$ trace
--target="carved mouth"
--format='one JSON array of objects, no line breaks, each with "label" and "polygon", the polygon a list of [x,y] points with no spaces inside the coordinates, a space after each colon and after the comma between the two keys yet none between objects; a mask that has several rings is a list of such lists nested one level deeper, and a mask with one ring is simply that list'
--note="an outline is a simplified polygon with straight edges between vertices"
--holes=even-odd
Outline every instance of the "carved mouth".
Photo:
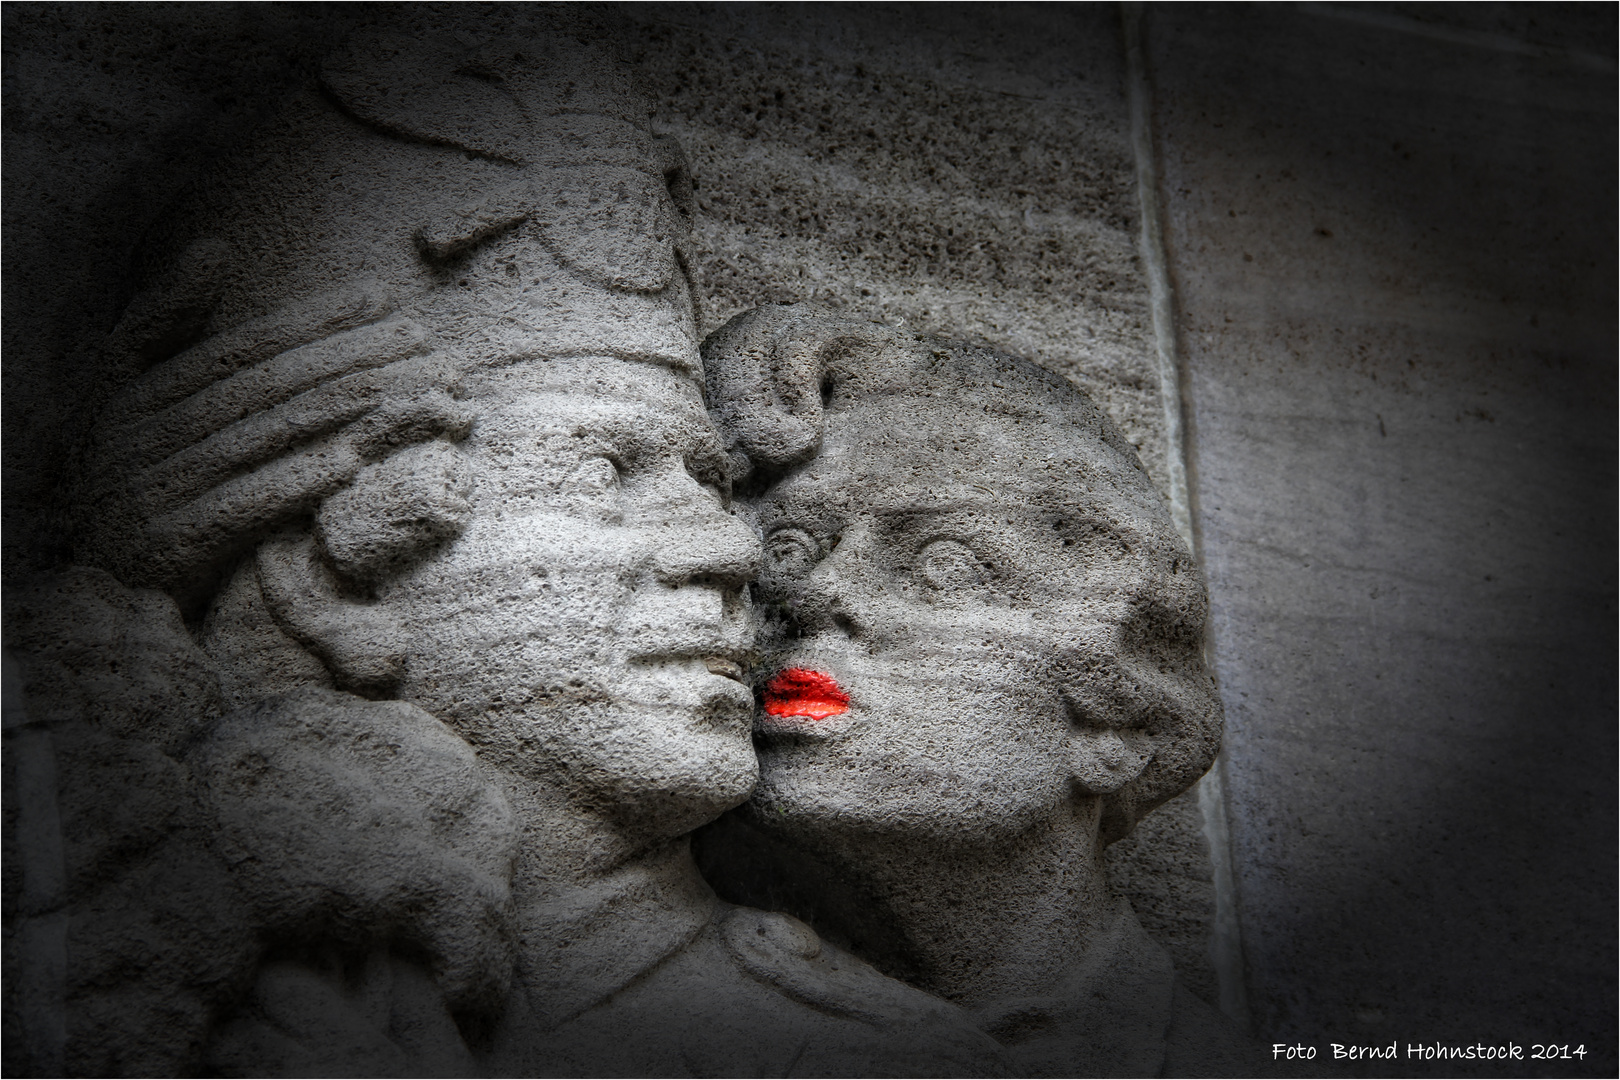
[{"label": "carved mouth", "polygon": [[804,717],[817,721],[848,712],[849,696],[829,673],[797,668],[790,668],[780,672],[767,683],[763,694],[765,714],[775,717]]},{"label": "carved mouth", "polygon": [[743,669],[737,662],[722,656],[708,656],[704,658],[704,662],[709,672],[741,683],[745,682]]}]

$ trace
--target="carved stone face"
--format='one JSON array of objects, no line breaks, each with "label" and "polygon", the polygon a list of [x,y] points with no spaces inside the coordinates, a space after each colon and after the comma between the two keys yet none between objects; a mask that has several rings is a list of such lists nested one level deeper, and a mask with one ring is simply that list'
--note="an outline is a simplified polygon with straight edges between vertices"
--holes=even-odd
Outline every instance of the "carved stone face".
[{"label": "carved stone face", "polygon": [[755,778],[747,732],[753,702],[743,683],[709,669],[735,672],[749,641],[742,586],[758,569],[758,542],[727,510],[723,460],[692,379],[660,366],[595,357],[520,365],[487,375],[469,387],[480,419],[460,450],[474,477],[468,526],[459,539],[380,591],[378,604],[401,629],[406,664],[398,693],[458,729],[487,758],[511,770],[588,788],[632,814],[638,809],[680,817],[742,800]]},{"label": "carved stone face", "polygon": [[[461,403],[477,421],[456,450],[470,474],[465,530],[441,551],[379,590],[379,604],[400,630],[405,672],[395,692],[456,728],[494,764],[569,790],[579,801],[674,835],[745,799],[757,770],[748,734],[752,698],[740,678],[744,652],[752,643],[743,590],[760,565],[758,538],[730,515],[727,464],[703,405],[691,291],[671,245],[672,229],[646,223],[679,219],[651,148],[636,167],[579,165],[564,171],[591,190],[592,220],[530,221],[459,261],[456,290],[434,293],[423,307],[464,377]],[[542,186],[527,196],[550,208],[565,196]]]},{"label": "carved stone face", "polygon": [[[739,661],[748,642],[741,588],[758,571],[758,540],[725,511],[725,460],[703,407],[694,302],[685,260],[691,189],[677,146],[649,130],[646,108],[609,60],[567,41],[485,42],[360,33],[325,62],[321,92],[296,95],[250,154],[229,160],[175,227],[173,278],[204,294],[205,340],[144,370],[106,415],[87,506],[86,558],[208,608],[204,646],[226,676],[233,706],[314,683],[413,702],[457,729],[500,767],[563,787],[594,811],[691,827],[743,799],[756,776]],[[132,370],[169,346],[142,330]],[[154,287],[156,311],[190,307],[167,295],[166,277]]]},{"label": "carved stone face", "polygon": [[916,397],[828,403],[820,455],[766,493],[756,506],[767,552],[758,596],[770,630],[762,643],[771,670],[799,668],[830,674],[848,696],[848,711],[823,718],[765,714],[759,721],[762,780],[754,805],[773,828],[938,835],[955,843],[1004,837],[1030,827],[1080,794],[1104,794],[1137,777],[1178,710],[1165,676],[1188,672],[1189,685],[1203,686],[1197,659],[1203,602],[1200,582],[1161,505],[1134,464],[1092,436],[1046,422],[1010,421],[952,398]]}]

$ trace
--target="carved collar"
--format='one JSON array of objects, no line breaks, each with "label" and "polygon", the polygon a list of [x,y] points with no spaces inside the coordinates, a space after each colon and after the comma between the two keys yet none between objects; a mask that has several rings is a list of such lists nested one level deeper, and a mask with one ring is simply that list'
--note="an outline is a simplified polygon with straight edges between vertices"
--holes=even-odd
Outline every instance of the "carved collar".
[{"label": "carved collar", "polygon": [[1000,1000],[976,1012],[979,1023],[1009,1049],[1021,1076],[1124,1075],[1153,1076],[1161,1074],[1173,1012],[1174,970],[1168,955],[1147,936],[1128,903],[1116,896],[1104,924],[1081,963],[1066,975],[1058,992],[1048,996]]}]

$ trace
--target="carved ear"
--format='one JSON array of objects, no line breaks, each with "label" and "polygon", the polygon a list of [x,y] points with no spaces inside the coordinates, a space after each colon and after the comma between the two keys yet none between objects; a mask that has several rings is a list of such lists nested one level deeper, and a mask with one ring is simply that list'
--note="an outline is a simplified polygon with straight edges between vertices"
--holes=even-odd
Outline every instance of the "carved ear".
[{"label": "carved ear", "polygon": [[282,630],[324,661],[340,687],[368,696],[383,695],[403,674],[401,633],[395,622],[376,606],[345,596],[344,585],[371,587],[408,569],[415,561],[461,533],[471,515],[472,471],[456,448],[445,441],[414,445],[359,471],[352,484],[324,500],[318,516],[314,535],[284,536],[262,543],[257,554],[260,583],[267,608]]},{"label": "carved ear", "polygon": [[346,582],[372,587],[407,570],[412,563],[461,533],[472,515],[470,501],[475,482],[473,472],[459,450],[448,442],[436,440],[409,447],[359,471],[350,485],[325,499],[316,518],[316,536],[325,557]]},{"label": "carved ear", "polygon": [[1057,664],[1058,685],[1072,724],[1067,743],[1076,788],[1103,797],[1099,835],[1105,845],[1127,836],[1146,813],[1191,787],[1211,765],[1221,744],[1222,708],[1210,676],[1200,661],[1164,669],[1120,656],[1109,643],[1110,634],[1103,632],[1076,639],[1074,649]]},{"label": "carved ear", "polygon": [[259,577],[266,606],[282,630],[323,660],[340,687],[368,696],[384,694],[404,674],[399,627],[376,607],[343,597],[336,575],[323,563],[314,536],[282,536],[262,543],[257,554]]},{"label": "carved ear", "polygon": [[1072,775],[1076,786],[1087,795],[1111,795],[1140,776],[1154,756],[1154,747],[1150,736],[1144,732],[1129,731],[1122,732],[1109,728],[1075,728],[1070,734],[1068,750]]}]

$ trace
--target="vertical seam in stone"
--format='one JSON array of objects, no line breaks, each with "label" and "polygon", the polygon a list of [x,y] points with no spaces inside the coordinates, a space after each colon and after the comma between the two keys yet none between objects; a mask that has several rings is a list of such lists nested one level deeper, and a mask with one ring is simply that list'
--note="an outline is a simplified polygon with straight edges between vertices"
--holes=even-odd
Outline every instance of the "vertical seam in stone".
[{"label": "vertical seam in stone", "polygon": [[1409,35],[1446,43],[1559,62],[1575,67],[1590,69],[1612,74],[1620,67],[1613,58],[1581,49],[1531,41],[1506,34],[1447,26],[1400,14],[1351,8],[1338,4],[1308,2],[1297,4],[1297,10],[1306,15],[1338,20],[1395,33]]},{"label": "vertical seam in stone", "polygon": [[[1151,321],[1166,429],[1166,452],[1172,522],[1201,564],[1202,554],[1189,473],[1187,420],[1183,403],[1185,376],[1179,357],[1175,294],[1163,232],[1163,217],[1152,127],[1152,96],[1144,44],[1142,3],[1121,4],[1131,139],[1135,160],[1141,224],[1139,240],[1140,254],[1149,286]],[[1210,857],[1216,908],[1209,949],[1217,978],[1220,1010],[1246,1029],[1250,1028],[1236,885],[1225,796],[1223,751],[1199,783],[1199,806]]]},{"label": "vertical seam in stone", "polygon": [[0,689],[0,722],[15,759],[18,806],[16,849],[23,869],[17,940],[19,1017],[27,1063],[38,1076],[63,1075],[65,1062],[65,1007],[67,914],[64,907],[66,869],[58,799],[54,746],[48,728],[30,724],[24,707],[21,670],[9,652],[4,655]]}]

